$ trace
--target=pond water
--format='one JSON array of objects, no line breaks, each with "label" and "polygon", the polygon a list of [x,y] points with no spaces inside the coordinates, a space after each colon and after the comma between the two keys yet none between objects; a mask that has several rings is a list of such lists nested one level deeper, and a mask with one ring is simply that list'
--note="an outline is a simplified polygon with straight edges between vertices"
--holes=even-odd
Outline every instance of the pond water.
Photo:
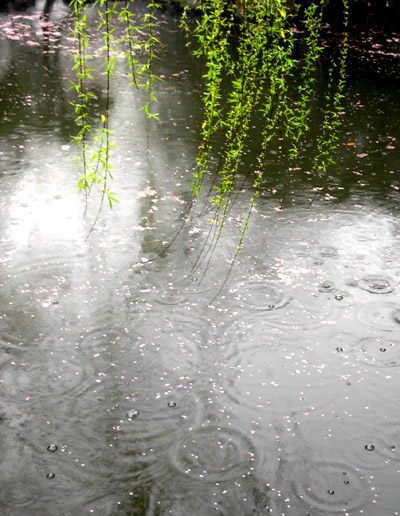
[{"label": "pond water", "polygon": [[[85,241],[99,206],[94,192],[84,217],[85,197],[75,189],[80,172],[73,159],[78,154],[69,136],[75,132],[70,84],[72,39],[67,29],[68,9],[59,1],[44,31],[37,10],[0,17],[0,223],[1,301],[0,324],[0,512],[2,516],[151,515],[307,516],[344,515],[387,516],[400,513],[400,326],[399,117],[398,83],[382,75],[366,76],[349,71],[337,163],[327,174],[307,175],[307,155],[296,170],[286,170],[278,148],[271,148],[268,176],[253,214],[245,245],[228,279],[223,284],[239,238],[239,223],[246,215],[251,192],[246,176],[214,255],[199,253],[207,247],[208,209],[200,199],[179,232],[198,147],[199,70],[188,54],[174,13],[163,13],[157,23],[162,46],[156,72],[166,78],[155,86],[160,123],[151,122],[149,156],[142,93],[131,89],[123,61],[113,80],[110,121],[119,149],[113,150],[114,179],[112,186],[120,202],[111,212],[105,207],[89,240]],[[103,106],[105,76],[97,76],[92,84]],[[165,254],[157,256],[175,238]]]}]

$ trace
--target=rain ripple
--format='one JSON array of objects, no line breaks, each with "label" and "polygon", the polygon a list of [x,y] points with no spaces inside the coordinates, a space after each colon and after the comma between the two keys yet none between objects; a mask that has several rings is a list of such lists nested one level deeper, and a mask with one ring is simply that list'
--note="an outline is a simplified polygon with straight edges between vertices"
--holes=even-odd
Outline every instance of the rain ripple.
[{"label": "rain ripple", "polygon": [[294,413],[308,414],[319,411],[329,411],[332,404],[341,394],[342,385],[335,385],[335,379],[333,375],[325,373],[324,363],[313,360],[312,354],[305,349],[299,348],[294,352],[292,347],[283,343],[276,345],[271,341],[270,345],[261,346],[251,348],[242,353],[234,353],[225,364],[226,370],[222,378],[223,391],[230,401],[239,406],[244,406],[263,413],[268,408],[272,413],[287,416]]},{"label": "rain ripple", "polygon": [[235,299],[239,304],[239,306],[250,311],[257,311],[270,312],[281,308],[285,306],[289,303],[290,299],[282,289],[276,285],[263,281],[252,280],[249,282],[241,282],[233,291],[235,294]]},{"label": "rain ripple", "polygon": [[359,356],[361,361],[369,365],[386,368],[395,367],[400,367],[400,341],[398,340],[391,339],[385,336],[379,336],[377,337],[368,337],[361,340],[360,345],[360,351]]},{"label": "rain ripple", "polygon": [[275,317],[274,324],[281,326],[298,330],[303,330],[320,327],[331,324],[337,319],[340,313],[340,306],[339,301],[332,296],[323,296],[304,293],[297,297],[293,296],[291,303],[279,312],[279,319]]},{"label": "rain ripple", "polygon": [[375,294],[385,294],[393,292],[395,287],[393,283],[390,279],[379,276],[366,276],[358,281],[358,286],[362,289]]},{"label": "rain ripple", "polygon": [[319,254],[323,257],[336,257],[338,253],[338,251],[335,247],[329,246],[325,246],[327,247],[322,247],[319,252]]},{"label": "rain ripple", "polygon": [[[399,420],[391,420],[378,414],[374,418],[373,424],[369,421],[360,419],[360,421],[342,420],[339,419],[331,424],[330,431],[335,441],[335,450],[338,455],[345,456],[350,463],[356,468],[361,468],[365,471],[380,471],[382,475],[391,467],[398,468],[398,463],[400,460],[400,441]],[[397,480],[393,475],[390,481],[397,486]]]},{"label": "rain ripple", "polygon": [[40,499],[43,487],[32,472],[32,475],[27,476],[23,474],[20,476],[14,478],[10,477],[7,480],[3,477],[0,487],[0,504],[2,515],[33,514],[36,506]]},{"label": "rain ripple", "polygon": [[187,477],[208,482],[219,482],[240,478],[249,474],[255,468],[255,453],[254,444],[248,436],[239,431],[232,428],[212,427],[206,426],[191,431],[173,446],[171,452],[171,462],[175,469]]},{"label": "rain ripple", "polygon": [[364,303],[359,309],[357,314],[360,321],[368,326],[374,327],[389,331],[396,331],[400,330],[400,305],[390,302],[377,302]]},{"label": "rain ripple", "polygon": [[370,497],[368,485],[361,471],[341,461],[327,461],[318,460],[296,466],[291,475],[294,491],[298,499],[312,511],[310,514],[315,515],[325,515],[331,513],[336,514],[359,510],[363,507]]}]

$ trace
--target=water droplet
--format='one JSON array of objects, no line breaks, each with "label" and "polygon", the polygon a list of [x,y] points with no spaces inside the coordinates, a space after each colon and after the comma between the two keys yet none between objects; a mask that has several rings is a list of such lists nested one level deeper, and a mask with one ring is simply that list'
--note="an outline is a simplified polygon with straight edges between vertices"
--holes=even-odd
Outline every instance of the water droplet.
[{"label": "water droplet", "polygon": [[374,276],[366,276],[359,281],[359,287],[369,292],[377,294],[384,294],[392,292],[394,289],[394,284],[389,280],[385,278]]},{"label": "water droplet", "polygon": [[333,283],[329,281],[324,281],[326,282],[321,283],[318,288],[319,292],[331,292],[335,290],[335,287]]},{"label": "water droplet", "polygon": [[370,444],[366,444],[368,445],[365,445],[365,449],[368,451],[373,451],[374,449],[374,445]]},{"label": "water droplet", "polygon": [[343,300],[343,296],[341,295],[336,295],[335,297],[336,301],[337,299],[338,301]]},{"label": "water droplet", "polygon": [[371,282],[370,287],[371,289],[378,290],[382,290],[387,288],[389,284],[387,281],[386,281],[380,280],[382,281]]},{"label": "water droplet", "polygon": [[330,489],[326,492],[329,492],[327,493],[331,495],[335,494],[335,491],[332,489]]},{"label": "water droplet", "polygon": [[333,247],[328,247],[330,246],[326,247],[325,247],[320,250],[320,255],[323,256],[328,257],[332,257],[337,255],[337,250]]},{"label": "water droplet", "polygon": [[51,472],[46,475],[47,477],[47,478],[51,479],[55,477],[55,474]]},{"label": "water droplet", "polygon": [[139,415],[139,411],[138,410],[132,409],[128,413],[127,412],[128,420],[136,419]]},{"label": "water droplet", "polygon": [[354,225],[354,220],[349,216],[342,216],[338,221],[339,225],[344,226],[350,226]]},{"label": "water droplet", "polygon": [[347,485],[351,483],[350,482],[349,480],[345,480],[344,483],[345,484]]},{"label": "water droplet", "polygon": [[338,352],[342,352],[345,350],[341,347],[338,347],[336,348]]},{"label": "water droplet", "polygon": [[48,451],[53,452],[57,451],[58,447],[57,449],[57,445],[54,444],[50,444],[47,448]]},{"label": "water droplet", "polygon": [[176,402],[172,401],[168,402],[168,407],[174,408],[175,406],[176,408]]},{"label": "water droplet", "polygon": [[386,352],[386,348],[382,347],[380,349],[381,352]]}]

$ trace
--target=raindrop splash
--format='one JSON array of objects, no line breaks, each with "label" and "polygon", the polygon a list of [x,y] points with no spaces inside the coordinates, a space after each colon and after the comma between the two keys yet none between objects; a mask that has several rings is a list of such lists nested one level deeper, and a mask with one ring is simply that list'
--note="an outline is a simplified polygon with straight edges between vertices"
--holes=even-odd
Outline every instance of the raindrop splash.
[{"label": "raindrop splash", "polygon": [[127,414],[129,422],[130,421],[139,417],[139,411],[134,409],[131,409]]}]

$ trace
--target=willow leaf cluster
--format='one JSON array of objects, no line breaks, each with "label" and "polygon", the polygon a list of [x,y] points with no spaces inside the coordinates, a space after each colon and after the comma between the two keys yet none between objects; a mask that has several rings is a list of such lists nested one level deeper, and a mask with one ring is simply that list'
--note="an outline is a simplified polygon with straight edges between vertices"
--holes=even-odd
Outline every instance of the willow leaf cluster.
[{"label": "willow leaf cluster", "polygon": [[[274,140],[284,140],[289,161],[301,158],[303,138],[308,129],[315,97],[315,83],[324,49],[320,42],[324,0],[313,2],[303,11],[304,30],[301,34],[295,29],[296,3],[285,0],[240,0],[240,24],[235,17],[239,3],[225,0],[202,0],[198,8],[200,12],[193,31],[189,28],[190,8],[184,8],[180,27],[186,32],[187,44],[201,64],[203,90],[201,99],[203,110],[196,168],[191,185],[194,199],[199,197],[208,177],[212,177],[207,196],[211,206],[210,246],[201,253],[207,254],[217,244],[240,186],[242,166],[249,148],[258,148],[252,155],[246,173],[254,181],[248,213],[243,221],[240,240],[236,250],[235,258],[242,247],[255,201],[260,191],[267,169],[266,156]],[[117,53],[125,56],[128,66],[131,86],[147,91],[142,109],[147,113],[148,151],[149,147],[149,120],[159,116],[150,109],[155,101],[155,83],[158,78],[153,71],[153,63],[160,42],[155,35],[156,10],[161,6],[152,0],[147,3],[147,13],[137,21],[132,8],[133,0],[116,1],[100,0],[96,2],[99,21],[97,30],[102,36],[103,73],[106,79],[106,101],[100,129],[94,130],[89,115],[89,107],[93,97],[89,85],[93,71],[90,67],[90,33],[87,21],[88,8],[85,0],[72,0],[74,12],[73,34],[76,41],[74,60],[76,100],[74,104],[78,129],[76,140],[80,146],[83,171],[79,186],[89,194],[93,185],[100,185],[102,194],[99,212],[106,197],[111,207],[116,200],[107,183],[113,177],[109,156],[113,145],[109,117],[110,94]],[[344,34],[339,59],[333,59],[329,69],[329,83],[324,99],[324,117],[316,147],[314,171],[324,169],[334,160],[345,79],[347,47],[348,0],[343,0]],[[117,23],[123,28],[123,36],[113,38]],[[295,51],[300,47],[306,48],[299,58]]]},{"label": "willow leaf cluster", "polygon": [[[248,148],[254,147],[255,133],[258,149],[252,156],[252,164],[247,172],[253,179],[253,189],[247,217],[243,221],[240,240],[236,250],[235,258],[242,247],[255,200],[260,190],[266,170],[265,158],[273,140],[286,139],[289,159],[294,160],[300,157],[302,138],[308,129],[317,74],[317,67],[324,50],[320,39],[324,1],[313,2],[304,12],[304,35],[294,29],[295,10],[289,11],[286,0],[242,0],[241,5],[241,21],[239,25],[233,21],[233,8],[221,0],[203,0],[200,7],[201,18],[194,30],[194,40],[189,42],[195,56],[201,57],[204,63],[204,78],[202,137],[192,186],[194,195],[198,196],[206,172],[212,175],[212,189],[208,193],[213,211],[209,235],[214,234],[213,244],[202,252],[209,253],[219,239],[240,183],[240,167]],[[315,160],[325,169],[328,163],[332,162],[340,119],[339,114],[345,79],[347,40],[345,35],[339,64],[332,62],[330,68],[331,85],[325,111],[325,118],[321,128]],[[295,58],[295,49],[299,47],[300,39],[305,50],[300,58]],[[346,0],[342,0],[346,30],[348,8]],[[190,36],[187,21],[188,11],[183,16],[182,25]]]},{"label": "willow leaf cluster", "polygon": [[[157,77],[153,72],[152,63],[155,57],[155,49],[159,42],[154,34],[155,10],[160,6],[151,0],[148,4],[146,13],[136,21],[132,7],[134,0],[125,0],[121,2],[106,0],[98,0],[93,7],[89,7],[86,0],[72,0],[73,20],[71,31],[76,42],[73,52],[73,69],[76,77],[72,84],[77,99],[72,103],[75,109],[78,134],[74,137],[81,150],[79,158],[82,164],[83,172],[77,186],[86,192],[86,200],[95,184],[100,186],[101,196],[99,210],[92,227],[94,227],[102,208],[104,199],[107,199],[110,207],[118,201],[115,193],[111,192],[108,183],[112,176],[112,166],[110,162],[110,151],[117,146],[112,140],[113,132],[109,124],[110,96],[112,85],[113,74],[117,65],[117,55],[123,55],[127,61],[131,84],[137,88],[143,88],[148,93],[143,107],[148,119],[158,117],[152,112],[151,104],[156,101],[153,85]],[[105,106],[103,112],[98,114],[101,121],[100,128],[95,129],[96,125],[89,116],[91,102],[96,98],[90,87],[90,81],[95,70],[88,65],[94,60],[94,51],[90,42],[97,34],[101,37],[102,72],[105,77]],[[98,23],[95,34],[88,24],[88,10],[94,8],[97,12]],[[117,26],[123,27],[123,35],[117,38],[113,34]],[[149,136],[149,125],[147,129]]]},{"label": "willow leaf cluster", "polygon": [[348,0],[342,0],[343,4],[344,26],[343,38],[338,61],[333,60],[329,73],[329,77],[327,91],[325,100],[326,104],[325,114],[323,122],[321,134],[318,143],[318,150],[314,162],[314,171],[321,170],[325,173],[329,164],[334,164],[334,155],[338,145],[338,128],[341,126],[340,115],[342,108],[343,91],[346,83],[346,67],[348,48],[348,34],[347,29],[349,17],[349,7]]}]

